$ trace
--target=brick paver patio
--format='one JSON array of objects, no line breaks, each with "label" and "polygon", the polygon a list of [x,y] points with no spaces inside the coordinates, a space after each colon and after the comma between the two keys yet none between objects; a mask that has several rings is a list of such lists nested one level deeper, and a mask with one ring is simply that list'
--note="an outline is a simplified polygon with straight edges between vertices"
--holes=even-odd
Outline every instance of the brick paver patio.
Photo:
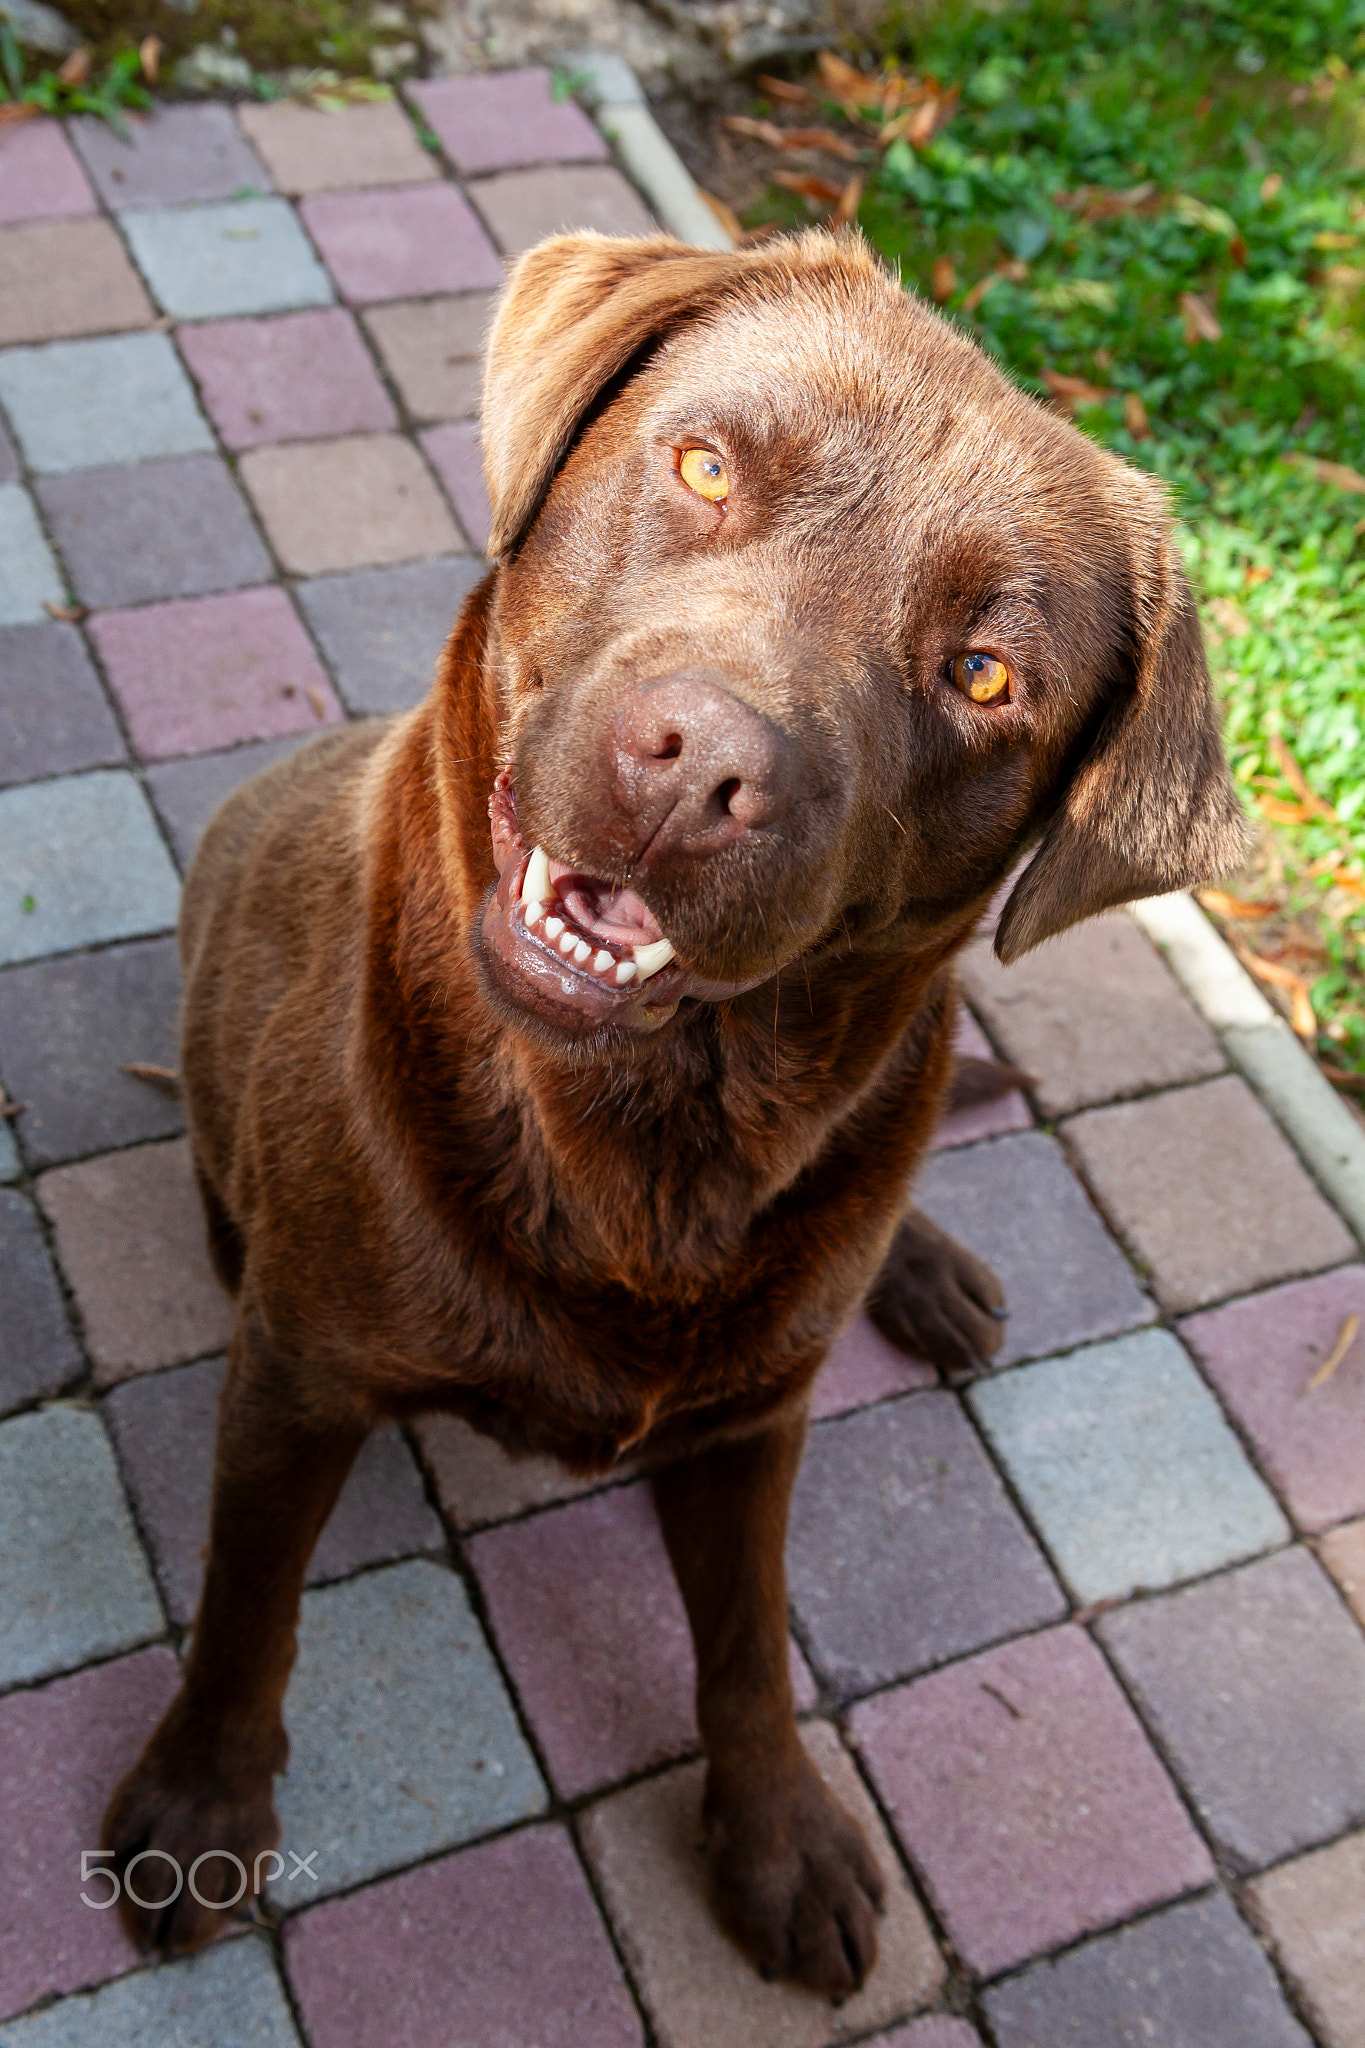
[{"label": "brick paver patio", "polygon": [[207,816],[237,781],[328,723],[417,701],[486,534],[475,425],[480,337],[505,258],[564,224],[637,232],[650,218],[589,119],[536,72],[423,83],[406,106],[171,106],[136,124],[131,148],[96,121],[0,126],[0,1076],[19,1114],[0,1123],[0,1890],[0,2048],[630,2048],[822,2048],[857,2039],[910,2048],[1365,2048],[1365,1336],[1310,1386],[1365,1294],[1360,1248],[1132,921],[1106,916],[1005,972],[980,944],[964,965],[966,1043],[1022,1064],[1033,1090],[950,1120],[922,1182],[925,1208],[997,1267],[1013,1311],[996,1370],[961,1390],[857,1324],[823,1374],[790,1539],[793,1668],[812,1757],[864,1819],[889,1883],[878,1971],[841,2011],[756,1977],[708,1917],[701,1872],[691,1650],[646,1489],[635,1479],[588,1489],[540,1460],[520,1465],[449,1419],[377,1435],[356,1468],[313,1562],[288,1713],[294,1756],[280,1795],[285,1847],[312,1863],[202,1957],[149,1968],[80,1892],[106,1794],[166,1703],[199,1583],[214,1409],[231,1313],[208,1270],[177,1104],[124,1067],[175,1062],[177,882]]}]

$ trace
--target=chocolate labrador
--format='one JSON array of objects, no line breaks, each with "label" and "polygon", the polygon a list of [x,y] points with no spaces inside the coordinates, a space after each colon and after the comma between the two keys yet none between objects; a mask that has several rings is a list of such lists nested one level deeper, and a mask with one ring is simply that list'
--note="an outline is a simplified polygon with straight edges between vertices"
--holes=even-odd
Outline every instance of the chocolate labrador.
[{"label": "chocolate labrador", "polygon": [[[1094,911],[1227,868],[1244,844],[1195,618],[1160,489],[1007,383],[973,342],[900,288],[857,239],[812,232],[729,254],[579,234],[548,241],[516,265],[491,332],[482,420],[497,564],[466,602],[426,701],[408,715],[328,734],[236,792],[214,820],[188,879],[180,933],[188,985],[183,1060],[192,1142],[216,1267],[239,1304],[220,1412],[207,1576],[180,1693],[110,1804],[105,1844],[118,1855],[231,1849],[248,1864],[277,1838],[271,1782],[287,1758],[282,1714],[305,1564],[361,1444],[380,1419],[452,1411],[513,1450],[551,1453],[579,1474],[644,1463],[695,1641],[709,1859],[718,1911],[758,1965],[838,1997],[860,1984],[875,1958],[880,1879],[863,1838],[808,1762],[792,1716],[783,1549],[810,1388],[833,1339],[865,1302],[892,1342],[953,1368],[986,1358],[1000,1341],[995,1277],[906,1202],[951,1071],[954,958],[1029,845],[1037,847],[1000,916],[995,947],[1007,961]],[[184,1891],[165,1911],[124,1906],[142,1945],[196,1946],[224,1919]]]}]

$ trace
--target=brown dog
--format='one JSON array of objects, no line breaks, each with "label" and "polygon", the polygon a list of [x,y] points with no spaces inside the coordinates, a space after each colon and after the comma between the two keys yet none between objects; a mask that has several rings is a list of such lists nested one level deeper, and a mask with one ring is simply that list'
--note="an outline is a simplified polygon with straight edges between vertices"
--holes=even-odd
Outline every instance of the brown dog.
[{"label": "brown dog", "polygon": [[[188,988],[183,1064],[214,1259],[240,1305],[220,1417],[208,1574],[181,1693],[111,1802],[105,1841],[115,1852],[233,1850],[247,1862],[276,1839],[271,1780],[286,1760],[282,1713],[305,1563],[360,1445],[378,1419],[441,1408],[586,1473],[642,1457],[695,1636],[710,1852],[719,1908],[759,1964],[836,1995],[859,1984],[875,1957],[876,1867],[797,1741],[788,1673],[783,1537],[810,1384],[836,1334],[865,1300],[895,1343],[958,1367],[996,1348],[1000,1291],[989,1271],[905,1204],[950,1070],[954,956],[1031,839],[1041,844],[1003,912],[996,944],[1005,960],[1102,907],[1209,876],[1243,846],[1190,595],[1174,562],[1161,492],[1004,382],[977,348],[887,278],[858,241],[812,234],[729,255],[582,235],[546,243],[518,264],[491,335],[483,422],[498,565],[467,601],[428,699],[410,715],[329,735],[241,789],[216,817],[188,881],[181,929]],[[221,1922],[184,1892],[166,1913],[126,1910],[141,1943],[196,1945]]]}]

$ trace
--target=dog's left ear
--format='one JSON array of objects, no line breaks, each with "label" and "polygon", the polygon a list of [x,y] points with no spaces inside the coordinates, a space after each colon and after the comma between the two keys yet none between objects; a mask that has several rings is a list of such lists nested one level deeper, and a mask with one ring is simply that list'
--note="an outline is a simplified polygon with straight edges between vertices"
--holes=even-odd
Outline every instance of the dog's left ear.
[{"label": "dog's left ear", "polygon": [[1006,964],[1087,916],[1129,901],[1201,883],[1238,865],[1249,845],[1248,829],[1229,774],[1221,740],[1221,720],[1209,677],[1195,604],[1183,570],[1175,559],[1166,518],[1153,501],[1153,486],[1128,474],[1138,500],[1131,632],[1135,653],[1129,686],[1108,711],[1093,744],[1075,772],[1032,860],[1009,898],[996,930],[995,951]]}]

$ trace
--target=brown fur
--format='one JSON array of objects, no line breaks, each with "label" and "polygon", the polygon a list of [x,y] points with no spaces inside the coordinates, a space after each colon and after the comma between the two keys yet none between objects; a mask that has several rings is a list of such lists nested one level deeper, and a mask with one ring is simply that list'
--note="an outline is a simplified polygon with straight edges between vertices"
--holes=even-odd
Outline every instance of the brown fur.
[{"label": "brown fur", "polygon": [[[467,602],[425,703],[405,717],[328,736],[244,787],[211,825],[186,887],[184,1077],[214,1256],[240,1307],[221,1415],[209,1566],[182,1693],[112,1801],[105,1838],[116,1851],[266,1847],[299,1588],[309,1552],[365,1433],[381,1418],[439,1408],[589,1472],[630,1453],[653,1468],[662,1525],[695,1633],[711,1850],[720,1911],[762,1965],[841,1995],[871,1967],[879,1882],[861,1838],[806,1763],[791,1716],[782,1553],[808,1389],[832,1339],[866,1298],[894,1340],[960,1366],[996,1347],[1001,1291],[988,1271],[904,1204],[951,1072],[952,959],[1032,838],[1042,840],[999,925],[1004,958],[1106,905],[1200,878],[1236,859],[1242,841],[1201,650],[1159,491],[1007,385],[971,344],[884,276],[859,242],[813,234],[731,256],[581,235],[542,245],[517,266],[492,334],[483,421],[499,563]],[[510,765],[526,840],[644,897],[703,990],[577,1033],[521,998],[488,933],[500,927],[487,809],[495,776]],[[787,808],[761,830],[740,827],[684,776],[645,834],[620,739],[653,680],[701,672],[747,744],[780,755]],[[1005,711],[980,711],[944,680],[954,652],[982,644],[1008,655],[1022,689]],[[724,449],[733,483],[723,516],[678,483],[673,450],[694,437]],[[165,1915],[129,1912],[140,1941],[193,1946],[216,1925],[185,1893]],[[704,852],[676,821],[706,816],[720,835]]]}]

